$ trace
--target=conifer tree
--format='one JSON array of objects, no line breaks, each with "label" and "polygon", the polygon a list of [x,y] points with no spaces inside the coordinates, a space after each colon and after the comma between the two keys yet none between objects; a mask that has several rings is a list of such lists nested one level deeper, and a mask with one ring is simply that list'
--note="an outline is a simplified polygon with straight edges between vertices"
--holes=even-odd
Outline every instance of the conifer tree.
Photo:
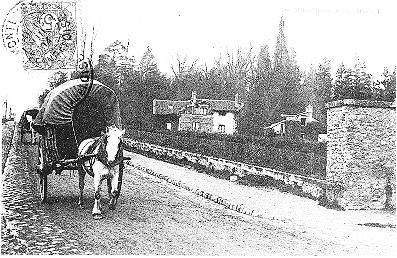
[{"label": "conifer tree", "polygon": [[138,87],[136,88],[137,92],[137,96],[135,108],[140,111],[137,115],[139,121],[143,129],[151,129],[154,123],[153,118],[152,107],[154,99],[164,99],[166,93],[168,82],[165,76],[161,74],[158,68],[157,63],[150,47],[147,47],[146,51],[142,57],[139,66],[139,76],[140,78]]},{"label": "conifer tree", "polygon": [[295,59],[295,53],[292,51],[288,51],[286,40],[284,33],[284,21],[282,17],[279,26],[279,30],[274,57],[274,63],[271,83],[272,91],[278,92],[277,102],[274,106],[275,110],[272,114],[269,122],[273,123],[279,120],[281,114],[289,114],[299,112],[301,112],[303,107],[302,95],[302,91],[300,83],[300,71]]},{"label": "conifer tree", "polygon": [[335,83],[333,89],[332,100],[349,99],[355,99],[362,100],[375,99],[372,92],[372,86],[371,75],[366,72],[366,68],[365,63],[357,59],[356,63],[355,63],[353,68],[345,68],[342,62],[337,71]]},{"label": "conifer tree", "polygon": [[268,118],[268,114],[272,111],[272,94],[270,90],[271,62],[268,50],[268,46],[266,45],[261,47],[258,57],[257,64],[256,78],[255,83],[252,84],[248,93],[248,98],[240,116],[239,132],[246,134],[256,135],[260,135],[262,134]]},{"label": "conifer tree", "polygon": [[332,92],[331,97],[332,95],[332,100],[336,100],[343,99],[343,95],[344,97],[346,94],[345,89],[346,91],[346,84],[347,78],[346,80],[347,74],[347,70],[343,63],[342,62],[336,72],[336,75],[335,82],[332,88]]},{"label": "conifer tree", "polygon": [[386,67],[383,73],[384,79],[382,82],[384,89],[383,100],[388,101],[395,101],[396,97],[396,67],[394,67],[394,69],[393,73],[390,73]]},{"label": "conifer tree", "polygon": [[332,77],[330,72],[331,68],[330,62],[328,59],[324,59],[322,63],[320,63],[317,70],[315,74],[315,79],[314,83],[315,87],[315,101],[312,105],[314,108],[313,113],[314,111],[314,117],[321,122],[325,124],[326,122],[326,111],[325,104],[331,100]]},{"label": "conifer tree", "polygon": [[148,46],[140,62],[139,69],[141,76],[143,80],[147,77],[155,76],[159,74],[159,69],[158,71],[157,63],[150,47]]}]

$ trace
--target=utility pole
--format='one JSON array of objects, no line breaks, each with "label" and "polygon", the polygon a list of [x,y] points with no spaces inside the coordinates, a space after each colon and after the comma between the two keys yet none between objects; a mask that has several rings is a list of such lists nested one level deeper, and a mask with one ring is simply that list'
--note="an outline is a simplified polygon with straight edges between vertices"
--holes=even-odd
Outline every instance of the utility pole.
[{"label": "utility pole", "polygon": [[8,107],[8,103],[7,98],[3,104],[4,106],[5,104],[5,107],[4,112],[5,110],[3,117],[4,120],[6,120],[7,116]]}]

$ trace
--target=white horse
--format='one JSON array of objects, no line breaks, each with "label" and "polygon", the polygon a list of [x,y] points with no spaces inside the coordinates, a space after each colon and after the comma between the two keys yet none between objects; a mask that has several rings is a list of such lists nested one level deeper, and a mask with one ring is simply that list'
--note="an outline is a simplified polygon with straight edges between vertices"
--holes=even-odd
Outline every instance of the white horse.
[{"label": "white horse", "polygon": [[107,132],[103,134],[99,137],[87,139],[82,142],[79,147],[79,155],[80,157],[86,154],[95,154],[94,157],[82,163],[81,167],[79,169],[79,186],[80,190],[79,203],[80,207],[83,207],[83,199],[84,179],[86,172],[94,178],[94,182],[95,200],[92,212],[94,219],[101,219],[102,216],[100,200],[101,196],[100,191],[100,187],[103,180],[107,178],[108,191],[110,200],[109,205],[109,209],[114,209],[118,199],[121,183],[120,166],[122,166],[123,158],[121,144],[122,146],[122,140],[125,130],[121,130],[113,126],[107,128]]},{"label": "white horse", "polygon": [[23,135],[27,132],[30,134],[31,137],[30,138],[32,144],[35,144],[38,140],[37,141],[38,136],[37,132],[33,129],[32,125],[34,118],[30,115],[26,115],[26,118],[28,122],[29,126],[29,130],[27,131],[26,130],[26,129],[21,132],[21,142],[23,139]]},{"label": "white horse", "polygon": [[32,144],[36,144],[38,141],[38,133],[34,130],[32,126],[33,122],[32,120],[29,124],[31,133],[31,142]]}]

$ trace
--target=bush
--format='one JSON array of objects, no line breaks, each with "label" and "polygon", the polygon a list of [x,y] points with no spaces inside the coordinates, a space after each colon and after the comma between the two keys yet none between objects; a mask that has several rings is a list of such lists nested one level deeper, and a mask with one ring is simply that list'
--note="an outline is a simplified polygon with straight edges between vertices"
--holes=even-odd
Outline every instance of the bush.
[{"label": "bush", "polygon": [[139,131],[127,128],[127,136],[139,141],[201,154],[240,162],[275,169],[286,172],[325,179],[326,155],[326,147],[325,143],[311,142],[295,139],[275,137],[255,137],[240,135],[225,135],[202,133],[183,131],[163,131],[159,132]]}]

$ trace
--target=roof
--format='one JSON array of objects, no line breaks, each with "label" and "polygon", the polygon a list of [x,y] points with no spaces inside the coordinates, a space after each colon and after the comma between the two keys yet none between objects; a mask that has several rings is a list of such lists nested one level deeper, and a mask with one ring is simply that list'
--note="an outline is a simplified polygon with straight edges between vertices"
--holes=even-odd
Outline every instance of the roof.
[{"label": "roof", "polygon": [[385,101],[367,100],[346,99],[341,99],[343,100],[338,100],[326,103],[325,105],[326,109],[336,108],[342,106],[353,106],[365,108],[365,107],[382,108],[390,108],[395,109],[396,107],[396,99],[392,102]]},{"label": "roof", "polygon": [[279,116],[284,117],[297,117],[301,116],[303,117],[307,117],[309,116],[307,112],[300,112],[302,113],[292,114],[282,114]]},{"label": "roof", "polygon": [[164,100],[160,100],[154,99],[153,102],[153,114],[178,114],[180,110],[187,106],[187,105],[191,104],[191,101],[190,100],[186,101],[178,101]]},{"label": "roof", "polygon": [[39,108],[35,107],[30,107],[32,108],[28,108],[23,112],[23,116],[30,115],[34,118],[35,118],[39,111]]},{"label": "roof", "polygon": [[91,90],[86,98],[84,99],[87,87],[88,84],[83,82],[79,79],[67,81],[49,92],[44,101],[34,122],[34,126],[41,126],[47,124],[57,125],[70,123],[75,119],[74,114],[78,109],[80,105],[91,107],[79,111],[80,114],[85,113],[84,119],[89,119],[94,112],[100,113],[106,125],[114,125],[121,127],[119,104],[117,97],[114,91],[108,87],[97,81],[94,81]]},{"label": "roof", "polygon": [[205,100],[208,101],[210,106],[212,110],[221,111],[238,111],[239,109],[237,104],[236,101],[228,100]]},{"label": "roof", "polygon": [[[165,100],[161,100],[153,99],[153,114],[160,114],[164,115],[169,114],[179,114],[180,111],[188,106],[193,104],[192,100],[180,101]],[[230,100],[221,100],[201,99],[197,99],[196,102],[199,105],[208,104],[210,110],[215,111],[224,111],[235,112],[239,111],[240,107],[239,105],[236,105],[236,101]]]},{"label": "roof", "polygon": [[27,118],[27,115],[29,115],[34,119],[37,115],[39,111],[39,109],[37,108],[27,108],[22,114],[19,122],[17,122],[21,125],[28,124],[29,122]]},{"label": "roof", "polygon": [[278,125],[287,121],[288,120],[283,120],[278,122],[265,127],[263,128],[265,129],[269,129],[274,127]]}]

